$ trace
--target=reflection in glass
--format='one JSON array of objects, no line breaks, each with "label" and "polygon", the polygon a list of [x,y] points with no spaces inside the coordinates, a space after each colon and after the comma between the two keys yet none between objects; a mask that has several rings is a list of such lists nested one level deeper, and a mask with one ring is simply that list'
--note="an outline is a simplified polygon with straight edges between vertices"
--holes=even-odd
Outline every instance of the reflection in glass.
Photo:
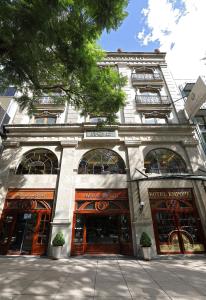
[{"label": "reflection in glass", "polygon": [[46,149],[34,149],[34,150],[27,152],[24,156],[17,170],[17,174],[57,174],[58,162],[56,155],[52,152]]},{"label": "reflection in glass", "polygon": [[84,155],[80,162],[78,170],[78,174],[125,174],[125,165],[123,160],[118,154],[111,150],[99,148],[88,152]]},{"label": "reflection in glass", "polygon": [[158,148],[160,149],[155,149],[151,151],[146,155],[144,164],[145,168],[145,173],[187,173],[187,170],[186,165],[182,158],[179,155],[172,151],[168,149]]}]

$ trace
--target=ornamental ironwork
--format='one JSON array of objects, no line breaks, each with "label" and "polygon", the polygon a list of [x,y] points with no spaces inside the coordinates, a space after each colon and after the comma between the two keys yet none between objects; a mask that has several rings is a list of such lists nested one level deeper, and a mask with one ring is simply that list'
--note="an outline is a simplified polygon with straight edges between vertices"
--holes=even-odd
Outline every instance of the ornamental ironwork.
[{"label": "ornamental ironwork", "polygon": [[45,149],[35,149],[26,153],[23,158],[17,170],[16,174],[57,174],[58,162],[57,158],[55,154],[49,150]]}]

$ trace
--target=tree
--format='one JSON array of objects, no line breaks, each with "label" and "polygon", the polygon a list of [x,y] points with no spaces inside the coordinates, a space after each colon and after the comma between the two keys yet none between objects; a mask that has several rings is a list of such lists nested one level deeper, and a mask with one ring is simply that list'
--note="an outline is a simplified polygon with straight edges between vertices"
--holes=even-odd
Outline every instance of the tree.
[{"label": "tree", "polygon": [[56,95],[55,102],[66,101],[84,112],[94,115],[107,115],[110,121],[114,120],[115,113],[124,105],[125,96],[121,89],[126,80],[114,70],[107,67],[98,67],[98,62],[104,58],[104,52],[97,46],[96,41],[104,30],[116,29],[121,23],[126,15],[124,9],[127,4],[127,0],[22,0],[0,0],[0,75],[2,88],[13,84],[21,94],[17,99],[22,109],[27,108],[30,113],[35,110],[35,101],[43,95]]}]

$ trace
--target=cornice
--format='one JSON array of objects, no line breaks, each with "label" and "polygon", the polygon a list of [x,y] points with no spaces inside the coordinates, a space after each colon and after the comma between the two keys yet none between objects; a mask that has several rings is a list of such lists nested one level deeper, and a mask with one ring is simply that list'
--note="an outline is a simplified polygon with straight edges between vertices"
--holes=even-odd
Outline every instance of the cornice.
[{"label": "cornice", "polygon": [[[46,126],[42,125],[38,126],[30,125],[5,125],[5,133],[7,137],[53,137],[51,136],[57,137],[61,136],[76,137],[83,138],[85,130],[98,130],[99,128],[92,124],[53,124],[55,125]],[[103,127],[101,129],[105,131],[108,130],[118,130],[119,136],[131,134],[130,133],[134,134],[151,135],[155,134],[162,135],[168,135],[170,134],[175,135],[179,134],[188,135],[192,135],[195,129],[195,125],[186,124],[182,125],[176,124],[159,125],[137,124],[120,124],[116,125],[106,125]]]}]

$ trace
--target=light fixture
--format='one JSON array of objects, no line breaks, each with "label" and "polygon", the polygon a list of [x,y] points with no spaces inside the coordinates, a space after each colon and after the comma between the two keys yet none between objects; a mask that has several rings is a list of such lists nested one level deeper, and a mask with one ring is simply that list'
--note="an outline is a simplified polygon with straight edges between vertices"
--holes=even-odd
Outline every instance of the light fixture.
[{"label": "light fixture", "polygon": [[145,204],[144,201],[140,201],[139,205],[139,209],[140,213],[142,212]]}]

